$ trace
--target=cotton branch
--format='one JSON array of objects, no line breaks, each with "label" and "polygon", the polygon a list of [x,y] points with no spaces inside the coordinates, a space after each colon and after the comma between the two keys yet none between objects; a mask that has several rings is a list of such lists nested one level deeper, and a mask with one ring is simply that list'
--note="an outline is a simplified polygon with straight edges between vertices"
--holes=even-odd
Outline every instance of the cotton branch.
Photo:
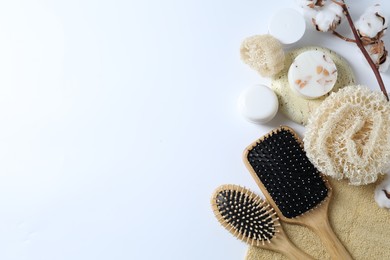
[{"label": "cotton branch", "polygon": [[356,43],[357,42],[353,39],[348,38],[342,35],[336,31],[332,31],[333,34],[339,38],[345,41],[350,42]]},{"label": "cotton branch", "polygon": [[[332,1],[336,4],[337,4],[341,6],[344,14],[347,19],[348,23],[353,34],[355,39],[354,41],[357,45],[363,54],[370,66],[375,75],[381,90],[385,96],[389,102],[389,98],[386,89],[379,71],[376,65],[372,60],[370,56],[364,46],[361,39],[358,34],[350,14],[347,6],[344,1],[340,2],[333,0]],[[340,38],[344,37],[345,36],[338,35],[333,30],[333,34],[334,34]]]}]

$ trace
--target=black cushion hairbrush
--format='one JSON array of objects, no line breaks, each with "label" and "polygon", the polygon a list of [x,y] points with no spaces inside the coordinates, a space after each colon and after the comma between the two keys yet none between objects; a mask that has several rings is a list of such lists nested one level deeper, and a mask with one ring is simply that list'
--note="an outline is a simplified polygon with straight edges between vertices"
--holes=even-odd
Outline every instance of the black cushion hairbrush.
[{"label": "black cushion hairbrush", "polygon": [[266,249],[282,253],[290,259],[314,259],[297,248],[291,243],[280,225],[277,215],[273,208],[265,201],[260,197],[247,189],[236,185],[221,185],[214,193],[211,200],[212,207],[215,215],[219,222],[231,233],[239,239],[253,246],[257,246]]},{"label": "black cushion hairbrush", "polygon": [[303,148],[303,143],[294,131],[290,127],[283,126],[274,130],[253,143],[244,151],[244,162],[267,199],[274,208],[282,220],[288,223],[298,224],[306,226],[310,228],[319,235],[330,254],[333,259],[353,259],[334,233],[329,223],[328,216],[328,207],[332,192],[331,188],[325,176],[318,171],[313,164],[309,161]]}]

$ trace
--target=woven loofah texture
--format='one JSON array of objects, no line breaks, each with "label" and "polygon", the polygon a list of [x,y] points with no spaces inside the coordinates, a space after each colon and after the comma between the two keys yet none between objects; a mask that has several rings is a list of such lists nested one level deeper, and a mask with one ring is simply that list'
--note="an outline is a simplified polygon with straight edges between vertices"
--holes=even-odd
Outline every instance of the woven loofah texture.
[{"label": "woven loofah texture", "polygon": [[277,74],[283,69],[284,65],[284,60],[285,58],[281,43],[277,39],[270,35],[256,35],[245,39],[241,45],[240,52],[242,61],[258,72],[265,77],[270,77]]},{"label": "woven loofah texture", "polygon": [[379,92],[374,92],[363,86],[348,86],[329,96],[308,119],[307,129],[304,140],[304,145],[307,155],[313,164],[323,173],[337,179],[348,178],[351,185],[363,185],[375,182],[380,174],[387,170],[390,159],[390,103],[386,101],[383,94]]}]

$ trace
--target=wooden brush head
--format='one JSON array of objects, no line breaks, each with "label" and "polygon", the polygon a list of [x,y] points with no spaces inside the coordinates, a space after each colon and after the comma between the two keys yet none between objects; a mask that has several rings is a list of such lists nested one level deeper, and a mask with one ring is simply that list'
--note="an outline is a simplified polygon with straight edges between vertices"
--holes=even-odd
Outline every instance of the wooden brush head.
[{"label": "wooden brush head", "polygon": [[267,134],[247,147],[243,157],[245,164],[249,170],[269,202],[275,209],[281,219],[287,222],[294,222],[294,219],[303,215],[324,204],[326,208],[331,194],[331,189],[325,176],[319,172],[309,160],[303,148],[303,143],[294,131],[290,127],[282,126]]},{"label": "wooden brush head", "polygon": [[217,188],[212,197],[211,202],[214,213],[219,222],[231,233],[239,239],[251,245],[260,246],[264,246],[265,242],[269,243],[281,229],[276,213],[270,205],[260,197],[249,190],[236,185],[223,185]]}]

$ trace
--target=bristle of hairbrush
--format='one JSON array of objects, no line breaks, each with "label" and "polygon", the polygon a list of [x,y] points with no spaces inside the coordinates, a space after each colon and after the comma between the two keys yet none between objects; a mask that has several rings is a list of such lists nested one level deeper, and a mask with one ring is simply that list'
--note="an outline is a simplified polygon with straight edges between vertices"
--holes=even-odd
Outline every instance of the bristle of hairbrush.
[{"label": "bristle of hairbrush", "polygon": [[216,190],[211,201],[214,213],[219,222],[231,233],[239,239],[251,245],[264,245],[264,242],[270,242],[277,232],[280,225],[274,209],[265,201],[257,195],[245,188],[235,185],[223,185]]},{"label": "bristle of hairbrush", "polygon": [[257,142],[254,146],[250,148],[247,154],[247,159],[250,165],[274,201],[281,213],[287,218],[294,218],[311,210],[318,206],[326,199],[329,189],[320,173],[308,159],[304,150],[302,143],[292,131],[288,128],[281,127],[273,131]]}]

